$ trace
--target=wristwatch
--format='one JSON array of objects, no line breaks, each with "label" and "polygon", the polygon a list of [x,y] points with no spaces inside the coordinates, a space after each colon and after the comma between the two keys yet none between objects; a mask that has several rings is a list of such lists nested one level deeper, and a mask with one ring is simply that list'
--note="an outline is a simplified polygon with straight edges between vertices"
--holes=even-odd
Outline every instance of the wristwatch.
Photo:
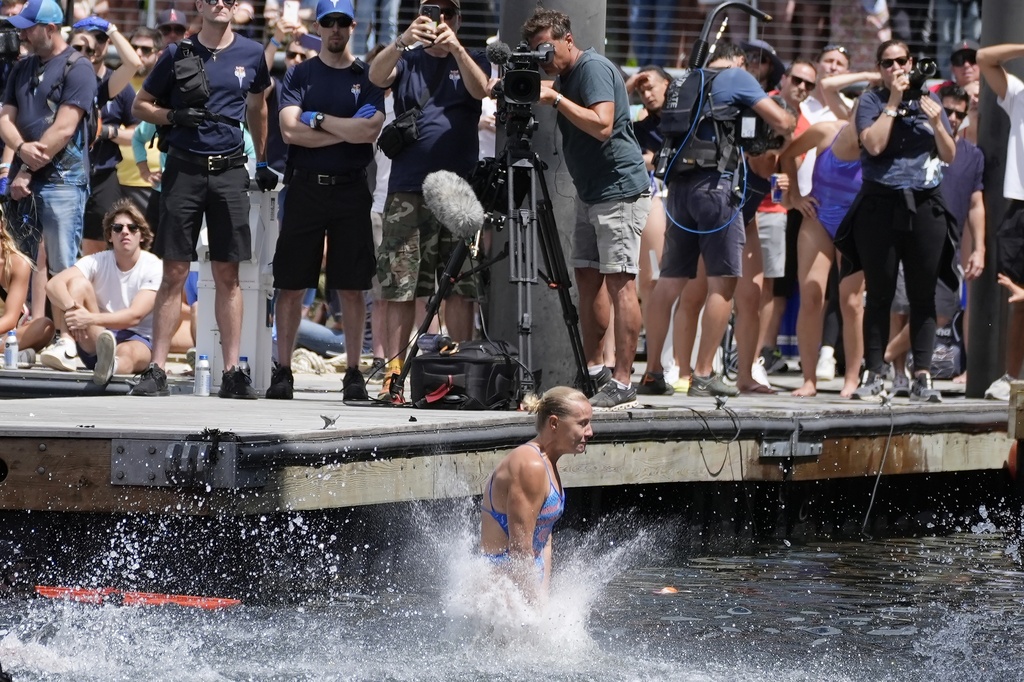
[{"label": "wristwatch", "polygon": [[312,128],[317,130],[321,129],[325,117],[322,112],[317,112],[312,120]]},{"label": "wristwatch", "polygon": [[883,114],[892,118],[896,118],[898,116],[898,112],[894,109],[890,108],[884,108],[882,112]]}]

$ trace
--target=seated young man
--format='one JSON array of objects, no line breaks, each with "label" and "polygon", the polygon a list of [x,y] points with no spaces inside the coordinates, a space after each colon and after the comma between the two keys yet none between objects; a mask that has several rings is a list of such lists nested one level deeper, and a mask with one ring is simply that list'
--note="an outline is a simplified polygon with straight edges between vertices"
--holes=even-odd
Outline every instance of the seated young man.
[{"label": "seated young man", "polygon": [[108,245],[108,250],[81,258],[77,263],[49,280],[45,289],[53,307],[60,335],[56,342],[40,354],[41,363],[56,370],[73,371],[77,366],[75,355],[79,355],[86,368],[93,370],[93,382],[105,386],[115,373],[135,374],[144,370],[151,362],[152,315],[156,294],[162,278],[162,265],[159,258],[147,251],[153,240],[153,233],[138,208],[127,198],[115,202],[103,219],[103,236]]}]

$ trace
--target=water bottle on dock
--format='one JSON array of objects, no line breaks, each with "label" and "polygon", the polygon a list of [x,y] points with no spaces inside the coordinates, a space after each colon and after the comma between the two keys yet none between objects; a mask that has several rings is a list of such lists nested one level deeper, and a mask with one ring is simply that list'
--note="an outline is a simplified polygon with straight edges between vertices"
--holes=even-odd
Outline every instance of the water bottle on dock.
[{"label": "water bottle on dock", "polygon": [[18,361],[19,349],[16,331],[12,329],[6,334],[4,348],[4,368],[14,370],[18,369]]},{"label": "water bottle on dock", "polygon": [[209,396],[211,391],[211,366],[207,355],[200,355],[196,363],[194,373],[194,395],[201,396]]},{"label": "water bottle on dock", "polygon": [[251,378],[251,373],[250,366],[248,362],[247,356],[242,356],[239,358],[238,369],[246,375],[246,376]]}]

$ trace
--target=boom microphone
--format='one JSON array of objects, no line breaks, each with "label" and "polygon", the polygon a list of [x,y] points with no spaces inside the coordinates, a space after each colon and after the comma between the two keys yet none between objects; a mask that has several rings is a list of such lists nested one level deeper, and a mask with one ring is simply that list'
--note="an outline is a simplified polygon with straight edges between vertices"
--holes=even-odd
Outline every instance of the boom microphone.
[{"label": "boom microphone", "polygon": [[487,46],[486,51],[486,55],[489,62],[501,66],[506,64],[512,56],[512,51],[510,47],[503,42],[497,41]]},{"label": "boom microphone", "polygon": [[456,237],[462,239],[472,239],[484,224],[485,211],[467,180],[450,171],[435,171],[425,177],[422,187],[425,204],[438,221],[443,225]]}]

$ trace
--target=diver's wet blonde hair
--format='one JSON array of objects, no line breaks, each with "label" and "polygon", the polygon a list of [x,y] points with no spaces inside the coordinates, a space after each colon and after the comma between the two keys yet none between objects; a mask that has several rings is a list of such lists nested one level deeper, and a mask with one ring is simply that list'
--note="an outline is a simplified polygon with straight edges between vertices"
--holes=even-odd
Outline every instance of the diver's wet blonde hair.
[{"label": "diver's wet blonde hair", "polygon": [[563,418],[570,416],[575,412],[574,404],[581,401],[586,403],[588,400],[585,394],[578,390],[567,386],[557,386],[547,390],[541,397],[531,393],[523,399],[522,405],[525,410],[538,416],[536,423],[538,431],[542,429],[550,416],[554,415]]},{"label": "diver's wet blonde hair", "polygon": [[35,265],[29,257],[21,251],[17,244],[6,228],[5,217],[0,207],[0,253],[4,258],[4,262],[3,271],[0,275],[0,281],[8,285],[10,284],[12,261],[12,257],[21,257],[35,270]]}]

